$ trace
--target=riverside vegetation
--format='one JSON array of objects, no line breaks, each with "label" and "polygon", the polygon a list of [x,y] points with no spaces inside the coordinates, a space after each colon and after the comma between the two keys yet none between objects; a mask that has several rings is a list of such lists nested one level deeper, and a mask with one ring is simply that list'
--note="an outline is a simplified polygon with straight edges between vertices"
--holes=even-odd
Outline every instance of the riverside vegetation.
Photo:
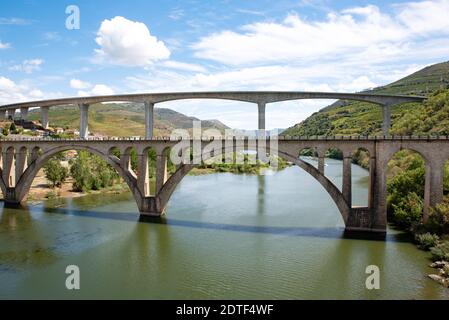
[{"label": "riverside vegetation", "polygon": [[[70,176],[72,179],[72,191],[87,193],[91,191],[109,191],[111,187],[117,186],[114,191],[126,190],[126,186],[116,171],[101,158],[86,151],[79,151],[76,156],[68,160],[68,167],[63,165],[63,162],[67,160],[67,152],[62,152],[52,157],[45,165],[43,169],[46,178],[51,184],[52,188],[61,187],[67,180]],[[227,172],[241,174],[258,174],[261,170],[270,169],[270,164],[261,162],[255,159],[255,155],[247,154],[242,154],[243,163],[237,164],[235,154],[233,163],[222,163],[218,161],[212,161],[209,163],[203,163],[195,168],[191,173],[193,175],[213,173],[222,173]],[[156,165],[156,154],[154,150],[150,150],[148,156],[148,162],[150,186],[150,190],[154,191],[155,187]],[[131,150],[130,157],[131,168],[135,171],[137,170],[137,154],[135,150]],[[290,164],[280,158],[276,158],[277,164],[276,170],[282,170]],[[170,157],[168,157],[167,166],[168,175],[173,174],[176,170],[176,166],[170,161]],[[47,195],[48,199],[58,196],[54,191],[50,191]],[[120,156],[117,152],[116,156]]]},{"label": "riverside vegetation", "polygon": [[[423,206],[425,175],[425,164],[423,158],[417,153],[411,150],[401,150],[395,154],[388,164],[387,180],[387,190],[388,220],[394,227],[411,233],[420,249],[429,251],[433,262],[431,266],[438,269],[438,274],[428,275],[433,279],[449,288],[449,162],[445,162],[443,179],[444,189],[444,201],[432,208],[427,222],[423,222]],[[387,86],[370,90],[375,93],[412,94],[426,94],[428,98],[423,104],[398,105],[392,109],[392,126],[390,131],[391,135],[417,135],[444,136],[449,134],[449,62],[428,67],[414,74]],[[382,135],[382,125],[380,108],[369,103],[341,101],[323,109],[302,122],[284,131],[284,135],[298,136],[325,135],[335,136],[344,135]],[[357,150],[353,156],[353,162],[365,168],[369,168],[369,154],[363,150]],[[341,152],[337,150],[329,150],[326,156],[341,159]],[[305,150],[306,155],[312,155],[312,150]]]}]

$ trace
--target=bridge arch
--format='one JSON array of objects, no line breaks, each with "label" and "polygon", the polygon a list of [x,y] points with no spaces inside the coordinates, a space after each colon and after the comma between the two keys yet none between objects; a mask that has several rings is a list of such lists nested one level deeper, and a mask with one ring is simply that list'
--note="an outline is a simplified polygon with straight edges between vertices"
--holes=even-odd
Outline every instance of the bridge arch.
[{"label": "bridge arch", "polygon": [[[278,156],[289,162],[293,163],[308,173],[320,183],[331,197],[341,214],[345,224],[347,223],[351,208],[350,207],[345,200],[342,193],[331,181],[314,166],[301,159],[297,156],[291,155],[289,153],[278,150]],[[158,196],[161,205],[165,207],[177,186],[181,181],[194,167],[199,166],[194,164],[182,164],[166,182],[161,189]],[[213,156],[208,154],[202,161],[206,160],[207,156],[212,157],[218,156],[227,153],[234,152],[233,148],[228,149],[224,148],[213,154]]]},{"label": "bridge arch", "polygon": [[100,150],[84,145],[68,145],[66,146],[60,146],[45,150],[41,153],[39,157],[32,159],[18,181],[15,188],[16,189],[15,200],[18,203],[24,199],[28,192],[35,177],[39,171],[48,161],[51,157],[60,152],[72,150],[81,151],[85,151],[98,156],[112,166],[124,180],[128,185],[137,202],[143,197],[135,186],[136,184],[136,180],[132,173],[122,167],[120,163],[114,155],[110,155]]}]

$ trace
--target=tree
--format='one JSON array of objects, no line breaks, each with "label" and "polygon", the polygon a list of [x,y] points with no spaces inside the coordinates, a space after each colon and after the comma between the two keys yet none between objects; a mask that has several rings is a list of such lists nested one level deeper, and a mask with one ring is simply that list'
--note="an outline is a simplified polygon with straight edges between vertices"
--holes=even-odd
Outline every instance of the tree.
[{"label": "tree", "polygon": [[64,183],[68,176],[68,170],[66,167],[62,166],[60,161],[54,158],[53,158],[48,161],[44,167],[44,172],[47,180],[51,182],[52,182],[52,187],[58,186],[59,187]]},{"label": "tree", "polygon": [[96,155],[92,155],[85,151],[80,151],[77,158],[72,161],[70,171],[71,175],[74,179],[73,188],[76,191],[81,191],[86,192],[92,190],[99,190],[106,187],[112,186],[119,177],[116,171],[102,159]]},{"label": "tree", "polygon": [[74,191],[81,191],[85,192],[91,190],[93,182],[91,169],[89,163],[88,152],[79,151],[77,158],[73,160],[71,164],[70,173],[74,180],[73,187]]},{"label": "tree", "polygon": [[16,133],[17,129],[17,128],[14,122],[12,122],[10,126],[9,131],[14,134]]}]

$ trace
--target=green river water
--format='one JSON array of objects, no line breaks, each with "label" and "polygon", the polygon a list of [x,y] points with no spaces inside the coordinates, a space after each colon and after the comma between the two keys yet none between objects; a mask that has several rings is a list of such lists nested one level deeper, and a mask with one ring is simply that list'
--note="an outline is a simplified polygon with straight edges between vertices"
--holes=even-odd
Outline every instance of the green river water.
[{"label": "green river water", "polygon": [[[131,193],[91,195],[80,198],[53,200],[19,209],[5,208],[0,203],[0,298],[58,298],[67,299],[90,298],[201,299],[449,299],[449,291],[426,277],[434,270],[428,267],[430,254],[419,250],[398,232],[389,229],[385,241],[348,239],[343,237],[343,222],[337,208],[323,188],[309,175],[297,167],[290,167],[274,174],[262,176],[229,174],[225,173],[186,177],[174,192],[164,218],[141,222]],[[353,165],[353,204],[365,205],[367,200],[367,171]],[[365,286],[365,267],[373,264],[379,266],[381,273],[380,290],[367,290]],[[65,288],[66,267],[73,264],[80,268],[81,289],[71,292]],[[326,173],[337,185],[341,185],[341,161],[327,160]]]}]

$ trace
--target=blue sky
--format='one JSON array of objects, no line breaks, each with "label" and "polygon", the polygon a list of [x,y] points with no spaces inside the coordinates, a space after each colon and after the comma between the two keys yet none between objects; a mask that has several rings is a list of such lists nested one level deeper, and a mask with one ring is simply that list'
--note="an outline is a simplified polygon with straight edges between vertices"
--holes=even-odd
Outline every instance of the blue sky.
[{"label": "blue sky", "polygon": [[[354,92],[389,83],[430,64],[449,60],[449,0],[421,1],[333,1],[327,0],[227,1],[63,1],[21,0],[23,1],[0,1],[0,104],[60,97],[143,92],[233,90],[302,90]],[[257,127],[256,106],[243,103],[220,101],[196,101],[192,100],[160,104],[203,119],[216,118],[233,127],[249,129]],[[271,128],[292,126],[331,101],[300,101],[267,105],[267,127]],[[74,4],[80,9],[80,29],[70,31],[66,27],[66,8]]]}]

